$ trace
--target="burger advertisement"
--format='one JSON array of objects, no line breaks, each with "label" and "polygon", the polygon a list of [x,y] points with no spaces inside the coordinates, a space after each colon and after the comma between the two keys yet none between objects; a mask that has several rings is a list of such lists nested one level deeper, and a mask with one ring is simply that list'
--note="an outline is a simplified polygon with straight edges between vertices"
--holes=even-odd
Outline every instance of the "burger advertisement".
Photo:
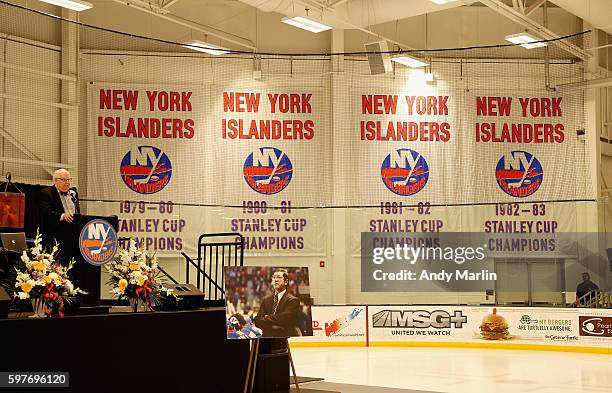
[{"label": "burger advertisement", "polygon": [[558,309],[554,310],[546,309],[520,308],[491,308],[480,317],[480,322],[474,333],[474,338],[490,342],[502,342],[542,344],[560,344],[575,345],[578,340],[578,330],[575,310],[568,310]]},{"label": "burger advertisement", "polygon": [[502,316],[497,314],[497,309],[493,307],[492,313],[487,315],[483,318],[481,323],[479,327],[480,331],[480,335],[482,339],[489,340],[505,340],[510,338],[508,321]]}]

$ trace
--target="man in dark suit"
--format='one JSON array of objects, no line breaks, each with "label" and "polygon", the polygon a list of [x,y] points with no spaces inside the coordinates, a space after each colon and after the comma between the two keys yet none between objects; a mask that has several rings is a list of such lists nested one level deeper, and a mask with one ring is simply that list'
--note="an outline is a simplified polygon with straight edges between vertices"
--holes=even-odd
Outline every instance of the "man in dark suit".
[{"label": "man in dark suit", "polygon": [[282,268],[274,272],[272,278],[273,294],[262,299],[261,306],[255,319],[255,325],[263,330],[263,337],[289,337],[298,335],[296,331],[297,321],[297,317],[299,310],[299,299],[287,292],[288,278],[288,272]]},{"label": "man in dark suit", "polygon": [[44,188],[40,192],[41,226],[41,233],[43,237],[43,246],[49,250],[55,244],[56,240],[59,245],[60,251],[59,258],[61,262],[67,264],[69,259],[76,255],[78,248],[78,237],[75,219],[75,214],[80,213],[79,206],[78,195],[75,189],[71,187],[71,180],[70,173],[64,169],[59,169],[53,173],[53,186]]}]

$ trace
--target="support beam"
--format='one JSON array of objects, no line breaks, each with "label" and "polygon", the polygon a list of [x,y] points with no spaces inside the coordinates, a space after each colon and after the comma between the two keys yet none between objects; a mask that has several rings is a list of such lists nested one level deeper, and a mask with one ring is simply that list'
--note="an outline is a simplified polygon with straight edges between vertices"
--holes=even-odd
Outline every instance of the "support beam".
[{"label": "support beam", "polygon": [[[535,32],[545,39],[550,40],[560,38],[557,34],[534,21],[521,13],[506,5],[500,0],[478,0],[483,4],[494,10],[502,15],[519,24]],[[587,60],[592,56],[588,52],[573,44],[560,40],[558,41],[554,41],[553,43],[571,54],[583,60]]]},{"label": "support beam", "polygon": [[7,162],[11,163],[29,165],[54,168],[56,169],[59,168],[63,168],[70,169],[74,166],[64,163],[50,162],[46,161],[30,160],[7,157],[0,156],[0,162]]},{"label": "support beam", "polygon": [[167,4],[163,4],[162,7],[162,9],[167,10],[165,11],[169,12],[169,7],[170,7],[179,1],[180,0],[170,0]]},{"label": "support beam", "polygon": [[[0,128],[0,134],[3,138],[14,146],[32,160],[41,161],[41,159],[27,148],[27,147],[17,140],[14,136],[4,129]],[[46,171],[51,175],[53,174],[53,170],[46,168]]]},{"label": "support beam", "polygon": [[588,80],[584,82],[578,82],[558,85],[557,88],[563,90],[586,89],[590,89],[608,87],[612,87],[612,76],[607,78],[603,78]]},{"label": "support beam", "polygon": [[55,73],[47,72],[35,69],[25,67],[10,63],[0,61],[0,67],[8,69],[11,69],[28,73],[55,78],[62,80],[73,81],[71,82],[76,82],[76,77],[72,76]]},{"label": "support beam", "polygon": [[538,9],[541,6],[545,3],[546,3],[547,0],[536,0],[538,1],[534,2],[531,6],[526,9],[525,8],[524,15],[527,16],[528,16]]},{"label": "support beam", "polygon": [[349,1],[347,0],[331,0],[333,1],[329,1],[329,7],[330,7],[334,8],[339,6]]},{"label": "support beam", "polygon": [[30,98],[19,96],[12,95],[10,94],[0,93],[0,98],[9,99],[17,101],[26,102],[41,105],[50,106],[62,109],[73,110],[77,109],[77,105],[70,105],[59,103]]},{"label": "support beam", "polygon": [[[350,209],[329,209],[331,217],[332,236],[329,241],[328,252],[332,259],[332,263],[326,269],[332,270],[324,273],[327,277],[331,275],[332,279],[329,284],[331,288],[331,304],[348,304],[348,282],[347,278],[351,264],[350,235],[348,229],[350,225]],[[345,73],[344,56],[333,56],[332,61],[333,72],[330,76],[331,88],[331,113],[332,129],[342,129],[344,116],[351,115],[347,113],[348,107],[345,103],[350,101],[346,87],[350,83]],[[339,147],[345,143],[343,133],[332,133],[332,155],[334,159],[339,158],[340,171],[351,169],[340,158],[344,153]],[[331,36],[331,53],[341,53],[345,51],[345,31],[341,29],[333,29]],[[335,198],[341,198],[345,189],[345,178],[333,183],[333,193]]]},{"label": "support beam", "polygon": [[[77,110],[60,110],[59,156],[59,160],[64,163],[71,165],[74,169],[70,175],[75,179],[72,186],[80,186],[79,146],[85,142],[85,132],[82,137],[79,134],[79,125],[78,118],[79,114]],[[61,50],[61,73],[64,75],[78,75],[79,34],[79,25],[62,20],[61,25],[62,52]],[[62,104],[67,105],[74,103],[78,103],[79,99],[78,85],[75,81],[67,80],[61,80],[61,94]],[[78,20],[78,15],[76,11],[66,9],[62,9],[62,18],[70,20]]]},{"label": "support beam", "polygon": [[257,48],[253,45],[247,42],[249,40],[243,39],[239,39],[232,37],[225,33],[221,33],[217,30],[212,28],[206,28],[199,25],[175,18],[169,15],[161,14],[144,7],[141,7],[134,4],[132,0],[111,0],[117,3],[132,7],[132,8],[155,16],[171,22],[205,34],[219,38],[223,40],[251,50],[256,50]]}]

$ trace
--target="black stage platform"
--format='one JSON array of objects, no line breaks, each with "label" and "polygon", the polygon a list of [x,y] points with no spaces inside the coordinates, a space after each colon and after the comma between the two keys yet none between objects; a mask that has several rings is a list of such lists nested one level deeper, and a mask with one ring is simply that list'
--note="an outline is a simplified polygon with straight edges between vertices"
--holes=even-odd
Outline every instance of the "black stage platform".
[{"label": "black stage platform", "polygon": [[127,313],[35,319],[16,319],[0,320],[0,371],[69,371],[70,388],[22,388],[11,390],[18,392],[72,392],[95,393],[154,392],[191,393],[195,392],[232,393],[242,392],[248,357],[249,345],[248,341],[226,339],[225,322],[225,308],[216,308],[205,310],[170,312]]}]

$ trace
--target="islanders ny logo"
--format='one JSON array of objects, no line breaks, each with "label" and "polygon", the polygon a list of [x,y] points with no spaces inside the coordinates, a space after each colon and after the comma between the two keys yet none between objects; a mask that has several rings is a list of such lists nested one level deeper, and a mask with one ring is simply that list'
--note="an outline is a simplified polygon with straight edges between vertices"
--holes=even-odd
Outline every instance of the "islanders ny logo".
[{"label": "islanders ny logo", "polygon": [[543,174],[542,166],[535,156],[525,151],[514,151],[501,157],[496,166],[496,179],[499,186],[505,193],[511,196],[519,198],[530,196],[536,192],[542,184]]},{"label": "islanders ny logo", "polygon": [[125,154],[121,162],[120,170],[121,176],[125,184],[132,190],[141,194],[152,194],[161,191],[170,181],[172,174],[172,165],[167,155],[158,148],[150,146],[139,146],[133,148]]},{"label": "islanders ny logo", "polygon": [[293,169],[292,164],[288,156],[279,149],[270,147],[262,147],[249,154],[246,159],[243,168],[243,174],[247,183],[252,189],[261,194],[268,195],[275,194],[281,191],[287,187],[291,181]]},{"label": "islanders ny logo", "polygon": [[96,219],[87,223],[82,230],[79,239],[79,248],[82,255],[87,262],[95,266],[99,266],[111,261],[114,257],[118,248],[117,235],[114,229],[110,223],[101,219]]},{"label": "islanders ny logo", "polygon": [[416,194],[424,188],[429,178],[429,168],[425,158],[415,151],[410,149],[399,149],[387,156],[384,160],[381,167],[381,177],[386,187],[395,194],[405,196]]}]

